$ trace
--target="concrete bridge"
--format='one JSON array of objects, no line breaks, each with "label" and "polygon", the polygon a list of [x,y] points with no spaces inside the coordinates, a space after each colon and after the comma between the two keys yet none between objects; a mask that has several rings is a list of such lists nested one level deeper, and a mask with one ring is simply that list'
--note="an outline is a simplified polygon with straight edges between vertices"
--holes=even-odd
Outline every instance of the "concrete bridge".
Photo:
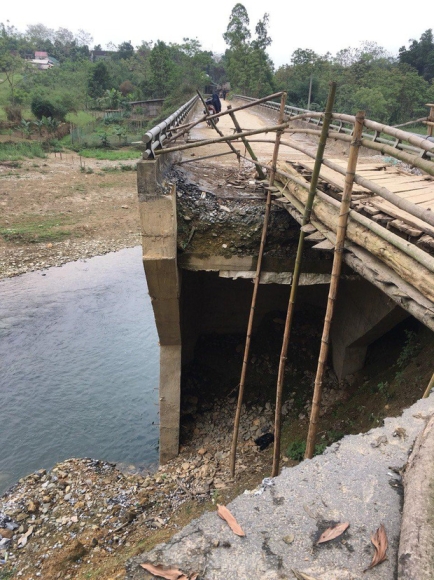
[{"label": "concrete bridge", "polygon": [[[248,324],[253,280],[256,276],[268,192],[273,198],[263,260],[258,276],[259,287],[252,332],[268,312],[287,308],[301,226],[305,243],[296,304],[326,305],[331,276],[341,202],[349,172],[347,166],[355,117],[333,114],[309,220],[303,219],[313,176],[323,114],[285,108],[285,116],[278,121],[278,105],[241,98],[223,105],[217,128],[222,137],[204,122],[203,105],[194,99],[145,136],[145,157],[138,165],[138,190],[143,241],[143,261],[160,341],[160,459],[163,463],[178,453],[182,366],[191,360],[198,337],[203,334],[245,332]],[[410,314],[434,331],[434,143],[428,139],[365,120],[348,216],[339,289],[331,331],[332,363],[339,380],[363,368],[367,347]],[[276,131],[280,140],[276,164],[272,163]]]}]

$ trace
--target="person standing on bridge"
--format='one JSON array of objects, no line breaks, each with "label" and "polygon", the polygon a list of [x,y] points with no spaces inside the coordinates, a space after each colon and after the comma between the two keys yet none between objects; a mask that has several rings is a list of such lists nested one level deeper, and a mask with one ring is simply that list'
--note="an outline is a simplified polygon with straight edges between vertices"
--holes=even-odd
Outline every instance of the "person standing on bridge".
[{"label": "person standing on bridge", "polygon": [[216,113],[220,113],[221,111],[221,103],[220,99],[216,90],[215,89],[212,95],[212,103],[216,111]]}]

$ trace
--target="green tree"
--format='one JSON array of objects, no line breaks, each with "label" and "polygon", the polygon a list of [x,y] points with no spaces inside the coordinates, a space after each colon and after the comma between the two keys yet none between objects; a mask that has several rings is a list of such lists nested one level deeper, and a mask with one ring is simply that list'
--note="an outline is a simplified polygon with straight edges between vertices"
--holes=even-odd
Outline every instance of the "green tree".
[{"label": "green tree", "polygon": [[409,48],[408,49],[403,45],[399,50],[399,61],[402,63],[407,64],[415,68],[418,72],[418,74],[428,81],[432,81],[434,78],[434,39],[432,29],[427,29],[421,36],[419,41],[411,39]]},{"label": "green tree", "polygon": [[150,88],[154,97],[158,98],[162,98],[166,97],[174,86],[174,80],[175,66],[172,57],[172,52],[167,44],[162,41],[158,40],[150,52],[149,62],[150,68]]},{"label": "green tree", "polygon": [[87,87],[87,91],[90,97],[95,99],[102,97],[105,91],[111,88],[112,84],[110,75],[107,67],[104,61],[98,61],[92,68],[89,75],[88,80]]}]

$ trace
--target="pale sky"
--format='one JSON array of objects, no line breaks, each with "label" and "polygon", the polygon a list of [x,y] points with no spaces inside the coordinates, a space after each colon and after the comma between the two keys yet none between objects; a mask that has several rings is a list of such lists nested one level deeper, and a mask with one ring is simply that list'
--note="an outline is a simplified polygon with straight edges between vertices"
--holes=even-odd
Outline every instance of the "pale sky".
[{"label": "pale sky", "polygon": [[[169,0],[148,2],[133,0],[112,3],[90,0],[76,0],[72,2],[45,0],[42,4],[28,0],[21,2],[4,2],[0,15],[0,22],[8,21],[23,32],[27,25],[41,23],[51,28],[65,27],[75,33],[81,28],[94,37],[94,43],[104,46],[111,41],[117,45],[124,41],[131,41],[135,47],[143,41],[160,40],[181,44],[183,37],[198,38],[204,49],[223,54],[226,47],[222,35],[226,29],[235,0],[222,0],[211,2],[195,0]],[[289,63],[292,52],[298,48],[309,48],[320,54],[328,52],[335,54],[338,50],[350,47],[358,47],[361,41],[375,41],[396,56],[401,45],[407,45],[410,38],[419,39],[421,34],[429,28],[434,28],[434,18],[428,18],[432,11],[432,0],[421,0],[413,5],[367,0],[359,5],[341,0],[299,2],[244,0],[243,4],[249,15],[252,35],[258,20],[268,11],[270,17],[269,32],[273,42],[268,51],[276,67]]]}]

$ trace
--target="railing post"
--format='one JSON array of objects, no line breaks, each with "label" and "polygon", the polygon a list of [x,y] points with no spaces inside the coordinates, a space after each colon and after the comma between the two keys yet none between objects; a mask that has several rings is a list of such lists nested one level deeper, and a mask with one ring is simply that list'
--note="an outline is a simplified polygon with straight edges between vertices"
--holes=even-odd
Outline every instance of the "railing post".
[{"label": "railing post", "polygon": [[427,134],[430,138],[431,137],[433,136],[434,124],[434,104],[426,104],[427,107],[430,107],[430,111],[427,120]]}]

